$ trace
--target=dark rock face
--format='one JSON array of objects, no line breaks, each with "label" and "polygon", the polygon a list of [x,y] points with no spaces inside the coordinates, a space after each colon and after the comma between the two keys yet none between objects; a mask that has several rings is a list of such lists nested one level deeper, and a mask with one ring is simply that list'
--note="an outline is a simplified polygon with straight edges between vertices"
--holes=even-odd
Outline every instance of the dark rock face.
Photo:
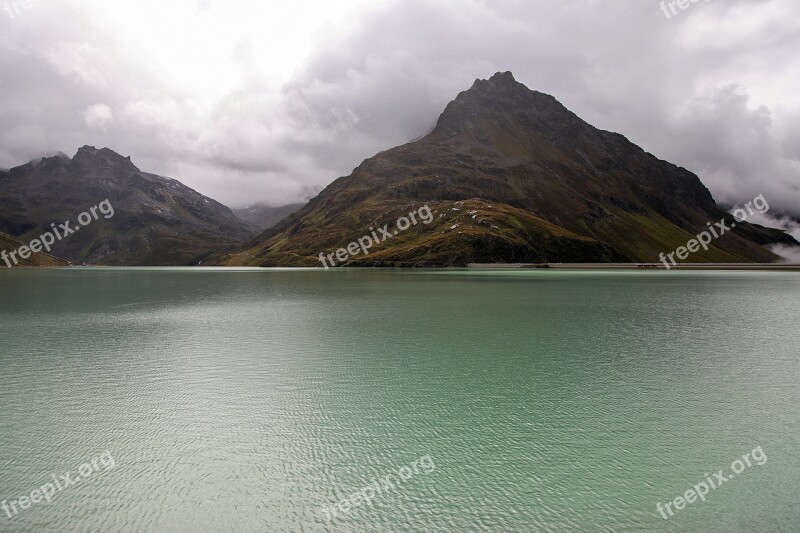
[{"label": "dark rock face", "polygon": [[0,174],[0,230],[24,241],[35,238],[49,229],[51,223],[59,224],[69,220],[74,224],[79,214],[107,199],[114,208],[114,216],[106,219],[103,215],[80,231],[58,242],[53,249],[53,254],[77,264],[86,263],[121,265],[178,265],[195,264],[214,250],[245,241],[256,232],[233,214],[230,209],[174,180],[143,172],[134,165],[131,160],[109,149],[84,146],[72,159],[62,154],[34,161]]},{"label": "dark rock face", "polygon": [[[220,263],[267,265],[316,265],[319,252],[334,250],[363,235],[372,224],[394,222],[404,209],[425,204],[437,207],[436,222],[424,231],[404,233],[367,257],[353,258],[351,264],[453,265],[475,261],[506,262],[528,261],[597,262],[618,261],[657,262],[659,254],[677,249],[706,227],[706,223],[732,218],[717,206],[712,196],[696,175],[643,151],[620,134],[598,130],[564,107],[554,97],[527,89],[507,71],[476,82],[447,106],[433,131],[420,140],[383,152],[363,162],[350,176],[338,179],[301,210],[251,242],[244,253],[215,257]],[[692,255],[693,262],[771,262],[778,258],[761,245],[784,240],[783,233],[743,224],[741,230],[715,241],[711,249]],[[457,205],[472,202],[476,216],[465,217]],[[460,231],[447,231],[456,224]]]},{"label": "dark rock face", "polygon": [[[690,218],[696,210],[717,209],[712,195],[694,174],[657,159],[618,134],[598,130],[567,109],[551,96],[530,90],[515,80],[510,72],[496,74],[488,80],[477,80],[470,90],[460,94],[446,109],[435,129],[424,141],[460,152],[478,154],[500,168],[516,168],[518,172],[540,181],[539,192],[566,186],[575,197],[589,196],[575,216],[592,218],[603,214],[597,212],[600,205],[608,205],[630,212],[653,210],[674,221]],[[540,209],[543,205],[527,194],[517,200],[521,208]],[[564,207],[560,205],[542,212],[548,219],[557,217]],[[514,191],[503,191],[506,196]]]}]

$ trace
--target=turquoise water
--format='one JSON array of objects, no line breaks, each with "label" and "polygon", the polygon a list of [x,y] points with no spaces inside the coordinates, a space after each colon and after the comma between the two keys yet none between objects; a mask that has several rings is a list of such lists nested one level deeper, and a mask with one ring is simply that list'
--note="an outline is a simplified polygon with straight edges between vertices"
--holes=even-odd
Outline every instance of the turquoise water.
[{"label": "turquoise water", "polygon": [[[483,271],[118,269],[0,271],[0,500],[16,501],[17,514],[0,511],[0,531],[309,531],[796,531],[800,520],[800,341],[797,327],[800,273]],[[759,446],[766,461],[752,466],[665,520],[656,508],[685,492]],[[18,498],[81,468],[90,475],[21,510]],[[391,475],[395,481],[366,503],[352,500],[329,522],[332,507]]]}]

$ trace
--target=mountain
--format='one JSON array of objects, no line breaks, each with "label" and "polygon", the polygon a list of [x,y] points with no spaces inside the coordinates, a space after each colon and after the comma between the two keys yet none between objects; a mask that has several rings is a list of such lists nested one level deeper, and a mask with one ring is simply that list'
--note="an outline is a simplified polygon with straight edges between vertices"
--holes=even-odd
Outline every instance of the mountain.
[{"label": "mountain", "polygon": [[0,261],[0,269],[11,267],[49,267],[68,266],[69,262],[52,256],[45,253],[32,253],[28,259],[24,259],[17,254],[12,257],[8,253],[16,251],[27,244],[1,232],[0,234],[0,251],[7,253]]},{"label": "mountain", "polygon": [[140,265],[182,265],[197,264],[213,251],[251,238],[255,232],[223,205],[187,187],[176,180],[142,172],[130,160],[109,149],[83,146],[72,159],[63,154],[42,158],[0,174],[0,230],[26,243],[68,220],[73,228],[80,215],[108,199],[113,216],[101,214],[76,232],[57,242],[52,250],[53,254],[77,264]]},{"label": "mountain", "polygon": [[256,204],[249,207],[237,209],[233,209],[233,213],[239,218],[249,223],[254,227],[257,228],[257,232],[262,232],[275,226],[288,216],[304,207],[305,204],[299,203],[275,207],[262,204]]},{"label": "mountain", "polygon": [[[350,176],[339,178],[296,213],[250,242],[242,252],[216,256],[215,262],[231,265],[288,266],[321,266],[317,256],[334,251],[426,204],[433,211],[434,221],[427,225],[419,224],[392,237],[368,254],[348,258],[346,265],[376,265],[439,266],[505,262],[658,262],[659,256],[683,246],[710,223],[734,219],[721,209],[696,175],[645,152],[621,135],[600,130],[580,119],[551,96],[528,89],[507,72],[476,82],[447,106],[433,131],[420,139],[379,154],[363,162]],[[771,262],[779,259],[763,245],[796,242],[783,232],[740,223],[736,230],[714,241],[709,249],[691,255],[691,262]]]}]

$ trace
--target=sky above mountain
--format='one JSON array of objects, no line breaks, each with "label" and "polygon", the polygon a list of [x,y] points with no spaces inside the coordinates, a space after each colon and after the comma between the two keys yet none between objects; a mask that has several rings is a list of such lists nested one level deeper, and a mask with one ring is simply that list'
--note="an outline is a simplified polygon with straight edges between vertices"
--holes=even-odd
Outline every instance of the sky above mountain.
[{"label": "sky above mountain", "polygon": [[527,87],[551,94],[594,126],[622,133],[648,151],[696,172],[720,202],[739,205],[763,193],[774,211],[800,213],[800,4],[794,0],[710,0],[665,14],[658,0],[339,0],[335,1],[207,0],[34,0],[27,9],[17,0],[8,1],[0,15],[0,167],[13,167],[39,155],[61,150],[71,155],[82,145],[106,146],[132,158],[139,168],[178,179],[201,192],[235,207],[261,202],[277,205],[308,197],[377,152],[420,137],[431,129],[446,104],[475,80],[509,69]]}]

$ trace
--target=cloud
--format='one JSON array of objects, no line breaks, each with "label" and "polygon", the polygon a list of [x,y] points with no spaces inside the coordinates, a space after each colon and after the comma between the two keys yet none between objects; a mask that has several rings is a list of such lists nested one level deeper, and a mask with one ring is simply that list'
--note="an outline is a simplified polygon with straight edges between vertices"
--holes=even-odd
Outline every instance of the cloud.
[{"label": "cloud", "polygon": [[74,152],[81,145],[107,146],[132,157],[140,168],[174,177],[230,205],[289,203],[321,188],[378,152],[416,138],[429,131],[448,102],[477,78],[508,70],[529,87],[551,94],[595,126],[620,132],[650,152],[697,172],[718,200],[732,206],[764,193],[775,211],[800,215],[800,112],[796,98],[800,85],[800,4],[791,0],[730,0],[697,4],[668,20],[655,3],[608,0],[407,0],[285,3],[244,0],[233,5],[220,0],[130,1],[69,1],[39,5],[22,19],[0,21],[0,67],[5,72],[0,93],[0,166],[14,166],[46,151]]},{"label": "cloud", "polygon": [[[769,212],[761,213],[755,212],[747,217],[748,222],[782,230],[791,235],[800,243],[800,221],[794,218],[787,216],[775,215]],[[784,258],[787,262],[800,264],[800,246],[778,245],[769,246],[770,250]],[[737,205],[735,208],[742,207]]]},{"label": "cloud", "polygon": [[112,109],[107,104],[95,104],[86,108],[84,115],[84,119],[86,123],[90,128],[101,129],[105,130],[113,122],[114,118]]},{"label": "cloud", "polygon": [[800,161],[785,149],[786,137],[780,134],[772,111],[764,105],[753,106],[749,95],[738,85],[730,85],[712,89],[690,101],[674,115],[668,126],[678,134],[672,147],[677,159],[702,176],[720,203],[731,204],[763,194],[768,198],[773,207],[786,212],[800,213]]},{"label": "cloud", "polygon": [[800,246],[776,245],[772,245],[767,247],[774,253],[780,256],[784,259],[784,263],[796,264],[800,264]]}]

